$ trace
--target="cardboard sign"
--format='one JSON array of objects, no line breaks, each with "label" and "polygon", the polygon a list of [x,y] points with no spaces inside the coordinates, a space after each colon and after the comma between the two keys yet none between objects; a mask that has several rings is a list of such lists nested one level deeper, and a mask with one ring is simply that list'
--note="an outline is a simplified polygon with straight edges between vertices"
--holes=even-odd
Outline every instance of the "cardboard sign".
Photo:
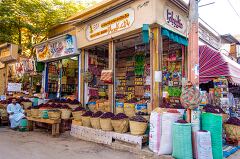
[{"label": "cardboard sign", "polygon": [[22,84],[20,83],[8,83],[7,91],[10,92],[21,92],[22,86]]}]

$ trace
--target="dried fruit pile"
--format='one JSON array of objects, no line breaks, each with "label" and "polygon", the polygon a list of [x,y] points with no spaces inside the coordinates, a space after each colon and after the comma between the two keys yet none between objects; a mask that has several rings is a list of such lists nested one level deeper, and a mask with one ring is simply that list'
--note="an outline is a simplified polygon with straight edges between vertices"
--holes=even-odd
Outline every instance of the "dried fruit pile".
[{"label": "dried fruit pile", "polygon": [[227,120],[226,124],[228,124],[240,126],[240,120],[236,117],[231,117]]},{"label": "dried fruit pile", "polygon": [[131,121],[142,122],[147,122],[147,120],[143,117],[139,115],[135,116],[134,116],[130,118]]},{"label": "dried fruit pile", "polygon": [[85,111],[85,108],[84,108],[80,106],[76,108],[72,111],[74,112],[79,111]]},{"label": "dried fruit pile", "polygon": [[86,116],[92,116],[93,114],[93,112],[92,111],[89,111],[85,112],[82,116],[88,117]]},{"label": "dried fruit pile", "polygon": [[101,116],[103,113],[102,111],[98,111],[92,115],[93,118],[97,118]]},{"label": "dried fruit pile", "polygon": [[125,114],[123,113],[119,113],[110,119],[115,120],[119,120],[128,118],[129,117]]},{"label": "dried fruit pile", "polygon": [[114,117],[114,114],[111,112],[107,112],[102,115],[101,115],[100,119],[101,118],[105,119]]}]

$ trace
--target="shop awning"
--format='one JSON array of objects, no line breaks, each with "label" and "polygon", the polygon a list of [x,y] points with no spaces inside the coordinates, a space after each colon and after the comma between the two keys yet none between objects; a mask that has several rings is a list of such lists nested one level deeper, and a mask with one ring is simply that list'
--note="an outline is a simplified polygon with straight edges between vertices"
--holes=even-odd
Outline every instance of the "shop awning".
[{"label": "shop awning", "polygon": [[212,80],[217,77],[223,76],[227,77],[232,84],[235,84],[240,85],[240,65],[225,55],[208,47],[209,46],[204,45],[199,47],[199,57],[200,55],[199,62],[199,67],[200,83],[206,83]]},{"label": "shop awning", "polygon": [[162,35],[165,36],[166,36],[171,40],[180,44],[185,45],[183,46],[188,46],[188,42],[187,38],[176,33],[165,28],[162,28],[161,31]]}]

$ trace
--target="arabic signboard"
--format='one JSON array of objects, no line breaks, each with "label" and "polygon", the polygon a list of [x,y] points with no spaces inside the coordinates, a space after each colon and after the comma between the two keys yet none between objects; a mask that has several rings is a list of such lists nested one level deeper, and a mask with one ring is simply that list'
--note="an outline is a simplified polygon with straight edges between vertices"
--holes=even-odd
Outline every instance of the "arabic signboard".
[{"label": "arabic signboard", "polygon": [[171,8],[167,6],[166,6],[164,10],[164,18],[165,20],[168,25],[182,33],[185,33],[186,31],[186,26],[187,26],[186,22],[183,17],[183,16],[178,13]]},{"label": "arabic signboard", "polygon": [[20,83],[8,83],[7,91],[10,92],[21,92],[22,84]]},{"label": "arabic signboard", "polygon": [[70,35],[67,35],[60,38],[53,40],[52,41],[41,44],[36,47],[36,52],[38,61],[44,61],[52,59],[66,56],[71,55],[76,53],[76,41],[74,36]]},{"label": "arabic signboard", "polygon": [[126,10],[114,15],[110,17],[93,24],[88,25],[86,31],[86,36],[89,41],[97,39],[120,31],[128,28],[131,27],[134,21],[134,10],[130,8]]}]

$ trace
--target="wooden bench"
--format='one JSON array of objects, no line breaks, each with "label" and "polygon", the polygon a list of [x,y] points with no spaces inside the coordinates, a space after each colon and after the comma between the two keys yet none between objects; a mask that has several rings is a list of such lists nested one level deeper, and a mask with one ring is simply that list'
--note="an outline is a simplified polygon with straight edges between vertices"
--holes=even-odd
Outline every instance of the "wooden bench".
[{"label": "wooden bench", "polygon": [[28,127],[29,131],[33,131],[35,127],[35,123],[37,122],[51,124],[52,126],[52,135],[55,136],[59,136],[59,126],[61,122],[61,119],[47,119],[27,117],[28,123]]}]

